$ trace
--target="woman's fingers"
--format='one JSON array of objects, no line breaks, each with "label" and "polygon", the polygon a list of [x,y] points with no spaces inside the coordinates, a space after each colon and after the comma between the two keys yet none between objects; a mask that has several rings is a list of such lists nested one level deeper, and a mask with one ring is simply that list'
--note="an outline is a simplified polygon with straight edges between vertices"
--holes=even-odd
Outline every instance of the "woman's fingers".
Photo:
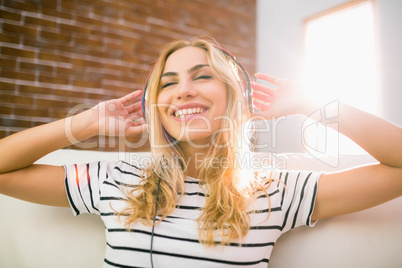
[{"label": "woman's fingers", "polygon": [[260,111],[266,111],[271,108],[271,103],[266,103],[260,102],[257,100],[253,100],[253,107]]},{"label": "woman's fingers", "polygon": [[144,91],[140,90],[135,90],[135,91],[124,96],[118,99],[123,105],[124,105],[134,100],[135,99],[140,97],[141,95],[142,97],[142,92]]},{"label": "woman's fingers", "polygon": [[132,121],[135,126],[139,126],[144,124],[146,123],[144,119],[142,117],[138,117],[132,120]]},{"label": "woman's fingers", "polygon": [[278,90],[255,82],[252,83],[253,88],[252,95],[253,103],[253,107],[254,107],[260,111],[266,111],[271,108],[273,102],[276,94],[277,94]]},{"label": "woman's fingers", "polygon": [[[141,120],[144,120],[141,113],[132,113],[128,118],[129,121],[134,122],[142,122]],[[145,122],[145,121],[143,122],[144,124]]]},{"label": "woman's fingers", "polygon": [[271,95],[264,94],[258,91],[253,91],[252,96],[254,100],[263,101],[261,102],[269,103],[273,101],[273,96]]},{"label": "woman's fingers", "polygon": [[133,136],[138,135],[146,131],[147,129],[147,124],[143,123],[142,124],[138,123],[127,127],[126,132],[125,131],[126,136]]},{"label": "woman's fingers", "polygon": [[262,73],[256,73],[255,76],[259,79],[264,80],[271,83],[275,85],[279,85],[281,82],[283,80],[275,76]]},{"label": "woman's fingers", "polygon": [[126,107],[127,112],[131,114],[132,113],[138,112],[140,111],[142,112],[141,106],[142,108],[141,102],[137,102],[131,105],[127,106]]},{"label": "woman's fingers", "polygon": [[261,92],[265,94],[270,95],[272,96],[276,94],[278,90],[271,87],[266,86],[258,83],[256,82],[252,82],[253,94],[254,96],[254,92],[257,91]]}]

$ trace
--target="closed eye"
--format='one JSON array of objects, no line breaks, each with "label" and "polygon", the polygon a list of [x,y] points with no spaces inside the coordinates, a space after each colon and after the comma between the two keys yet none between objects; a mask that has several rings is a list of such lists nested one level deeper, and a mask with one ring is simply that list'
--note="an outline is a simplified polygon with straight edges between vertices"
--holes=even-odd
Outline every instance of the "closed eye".
[{"label": "closed eye", "polygon": [[206,79],[210,79],[213,77],[210,75],[202,75],[197,77],[193,80]]},{"label": "closed eye", "polygon": [[168,83],[167,83],[161,86],[162,89],[172,85],[177,84],[176,82],[170,82]]},{"label": "closed eye", "polygon": [[[201,76],[197,76],[197,77],[193,79],[196,80],[206,79],[210,79],[213,77],[210,75],[199,75]],[[163,89],[172,85],[174,85],[178,83],[176,82],[167,82],[167,83],[162,85],[161,88]]]}]

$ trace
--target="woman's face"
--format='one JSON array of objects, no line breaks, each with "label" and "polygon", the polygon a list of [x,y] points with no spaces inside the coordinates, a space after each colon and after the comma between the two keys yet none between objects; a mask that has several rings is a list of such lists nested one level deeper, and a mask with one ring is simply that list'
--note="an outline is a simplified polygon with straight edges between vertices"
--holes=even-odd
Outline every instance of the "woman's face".
[{"label": "woman's face", "polygon": [[225,83],[216,77],[208,63],[205,50],[195,47],[186,47],[178,50],[171,54],[167,60],[161,77],[160,88],[157,99],[158,109],[162,123],[169,134],[177,140],[194,143],[194,145],[206,146],[211,144],[211,135],[220,129],[224,115],[227,104],[227,91]]}]

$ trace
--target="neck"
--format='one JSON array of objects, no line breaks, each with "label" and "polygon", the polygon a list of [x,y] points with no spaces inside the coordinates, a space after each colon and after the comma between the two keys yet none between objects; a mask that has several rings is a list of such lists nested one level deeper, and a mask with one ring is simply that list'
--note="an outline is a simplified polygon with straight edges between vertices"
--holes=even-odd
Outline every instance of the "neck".
[{"label": "neck", "polygon": [[196,171],[198,166],[202,164],[204,159],[207,154],[209,147],[199,146],[202,148],[198,148],[196,145],[187,143],[188,142],[180,142],[179,145],[183,152],[187,167],[187,170],[188,176],[195,177],[197,176]]}]

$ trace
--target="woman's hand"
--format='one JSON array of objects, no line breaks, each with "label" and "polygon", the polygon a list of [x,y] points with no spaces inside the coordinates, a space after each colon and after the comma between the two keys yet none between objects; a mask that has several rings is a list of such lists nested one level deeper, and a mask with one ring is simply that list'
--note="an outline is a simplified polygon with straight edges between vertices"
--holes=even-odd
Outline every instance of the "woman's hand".
[{"label": "woman's hand", "polygon": [[255,115],[262,116],[266,119],[271,119],[274,117],[286,116],[296,114],[305,114],[309,112],[308,110],[309,104],[307,99],[303,93],[302,86],[294,81],[291,80],[281,79],[271,75],[259,73],[255,75],[257,78],[268,82],[272,84],[272,87],[260,84],[256,82],[252,82],[253,91],[252,95],[254,107],[260,112],[255,112]]},{"label": "woman's hand", "polygon": [[142,118],[141,103],[142,90],[137,90],[118,99],[114,99],[99,103],[98,105],[91,109],[93,121],[97,126],[100,135],[111,136],[125,136],[127,137],[140,134],[147,129],[144,119]]}]

